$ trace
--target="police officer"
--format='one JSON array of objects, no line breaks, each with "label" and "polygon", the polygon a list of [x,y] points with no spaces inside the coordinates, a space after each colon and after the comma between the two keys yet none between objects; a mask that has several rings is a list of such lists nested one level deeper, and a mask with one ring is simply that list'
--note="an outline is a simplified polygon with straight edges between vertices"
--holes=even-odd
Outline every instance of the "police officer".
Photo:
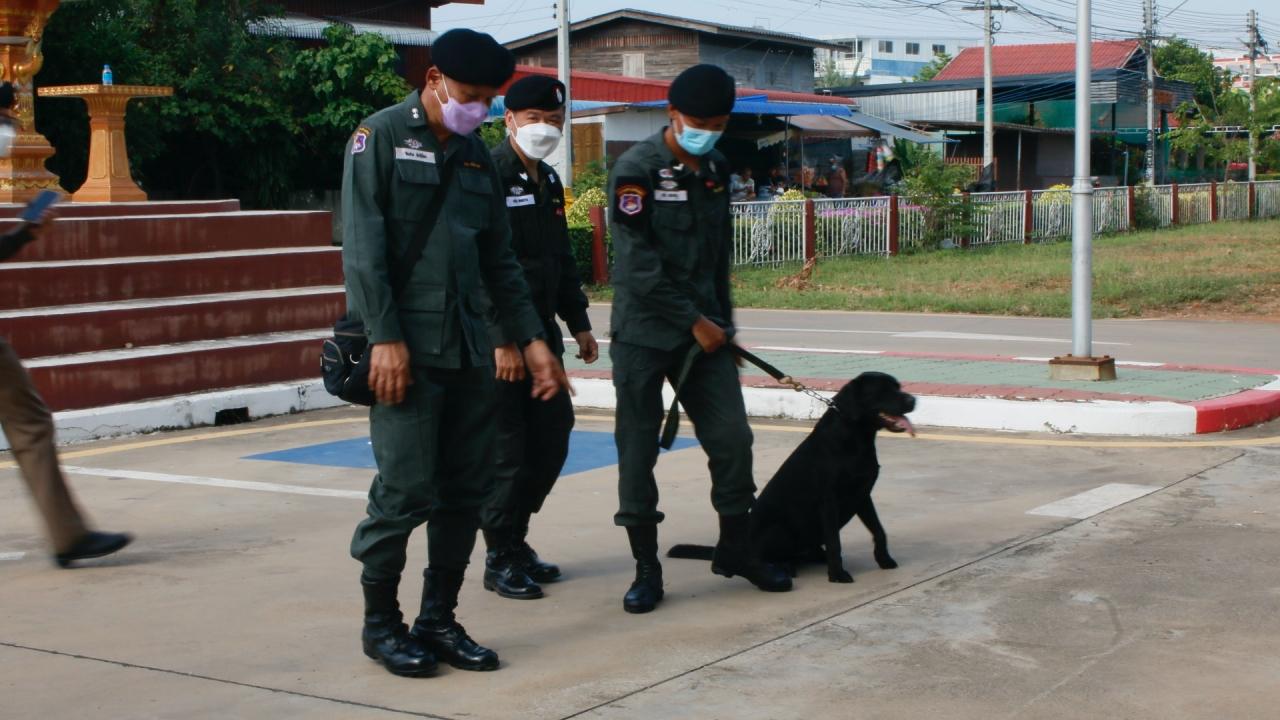
[{"label": "police officer", "polygon": [[[529,76],[511,85],[505,96],[507,139],[492,151],[512,226],[512,245],[525,272],[549,347],[561,358],[565,349],[556,317],[563,319],[578,345],[578,357],[591,364],[597,359],[598,351],[586,310],[588,306],[571,248],[565,216],[564,190],[554,170],[542,160],[557,147],[565,120],[565,86],[557,80],[546,76]],[[522,356],[508,345],[495,350],[499,389],[497,468],[494,489],[482,512],[482,523],[487,548],[484,587],[510,599],[530,599],[544,596],[539,583],[553,582],[562,574],[556,565],[541,561],[526,541],[531,515],[541,509],[567,458],[574,415],[571,400],[564,392],[545,402],[532,398]]]},{"label": "police officer", "polygon": [[[367,516],[355,530],[350,553],[363,564],[364,617],[363,652],[397,675],[420,676],[434,672],[437,658],[463,670],[492,670],[498,666],[498,654],[474,642],[453,615],[479,524],[479,509],[492,484],[496,392],[487,314],[490,301],[496,308],[499,342],[523,346],[535,396],[548,399],[567,386],[563,370],[542,338],[543,329],[512,250],[503,192],[486,147],[474,132],[486,118],[490,102],[514,71],[514,57],[488,35],[455,29],[436,39],[423,91],[364,120],[347,147],[342,196],[344,220],[343,258],[350,314],[364,323],[372,349],[369,382],[378,399],[370,414],[371,440],[379,472],[370,488]],[[410,631],[403,623],[396,595],[411,532],[427,524],[428,560],[419,614]],[[390,279],[414,238],[429,234],[420,260],[411,266],[402,292],[393,292]]]},{"label": "police officer", "polygon": [[703,64],[684,70],[669,87],[669,126],[625,152],[612,169],[610,179],[612,229],[615,254],[611,356],[617,401],[615,437],[619,453],[619,505],[614,522],[626,528],[636,566],[636,578],[623,599],[626,612],[651,612],[664,594],[657,552],[657,524],[663,520],[653,471],[658,451],[657,439],[663,415],[662,386],[664,378],[679,386],[680,399],[709,458],[713,506],[719,515],[720,533],[711,569],[719,575],[741,575],[765,591],[790,590],[790,578],[777,568],[759,561],[749,549],[748,513],[754,501],[751,441],[735,360],[727,348],[734,325],[730,292],[731,226],[727,160],[713,147],[727,126],[735,98],[735,82],[722,68]]}]

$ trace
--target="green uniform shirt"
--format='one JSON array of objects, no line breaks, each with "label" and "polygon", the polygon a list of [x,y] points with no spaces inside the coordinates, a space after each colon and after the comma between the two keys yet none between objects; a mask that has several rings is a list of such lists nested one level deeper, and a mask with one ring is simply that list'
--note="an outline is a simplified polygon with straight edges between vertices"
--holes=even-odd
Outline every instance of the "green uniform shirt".
[{"label": "green uniform shirt", "polygon": [[695,172],[681,163],[667,147],[660,132],[628,149],[618,160],[610,173],[611,229],[615,257],[611,330],[613,338],[628,343],[669,351],[692,341],[691,328],[701,315],[730,330],[733,322],[729,278],[732,244],[727,160],[716,150],[700,158],[701,169]]},{"label": "green uniform shirt", "polygon": [[[531,177],[509,140],[492,150],[492,157],[498,173],[512,230],[512,246],[525,273],[535,308],[541,319],[548,344],[557,353],[563,352],[562,336],[555,319],[557,315],[565,322],[571,335],[592,330],[587,313],[588,299],[584,293],[570,241],[565,213],[564,188],[554,170],[544,162],[538,162],[537,179]],[[495,342],[503,337],[495,334]]]},{"label": "green uniform shirt", "polygon": [[[417,92],[412,93],[400,104],[377,112],[363,122],[348,144],[342,188],[343,260],[349,314],[363,322],[371,343],[406,341],[413,365],[447,368],[492,365],[492,346],[486,320],[492,301],[503,336],[511,341],[529,340],[543,332],[523,274],[510,245],[510,231],[502,189],[485,144],[476,136],[449,136],[443,148],[430,129]],[[429,233],[428,241],[400,296],[393,295],[388,268],[406,254],[410,242],[418,233]],[[425,215],[434,193],[446,193],[436,224],[427,227]],[[440,187],[441,168],[447,161],[453,167],[449,187]]]}]

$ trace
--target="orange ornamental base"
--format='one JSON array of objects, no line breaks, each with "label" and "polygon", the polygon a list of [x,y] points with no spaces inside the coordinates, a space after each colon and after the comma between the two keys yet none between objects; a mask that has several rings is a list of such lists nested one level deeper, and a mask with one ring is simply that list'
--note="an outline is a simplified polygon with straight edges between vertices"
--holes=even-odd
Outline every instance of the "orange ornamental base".
[{"label": "orange ornamental base", "polygon": [[44,28],[49,16],[58,8],[59,0],[3,0],[0,4],[0,80],[13,82],[16,92],[16,101],[13,108],[17,133],[11,155],[0,159],[0,203],[25,202],[43,190],[58,188],[58,179],[44,167],[44,162],[55,152],[47,140],[34,130],[34,111],[31,93],[31,79],[40,71],[43,61],[41,49]]},{"label": "orange ornamental base", "polygon": [[87,179],[71,199],[76,202],[115,202],[144,201],[148,198],[131,176],[126,146],[126,106],[130,99],[169,96],[174,92],[172,87],[119,85],[76,85],[43,87],[37,90],[39,96],[78,98],[85,100],[88,106],[91,133]]}]

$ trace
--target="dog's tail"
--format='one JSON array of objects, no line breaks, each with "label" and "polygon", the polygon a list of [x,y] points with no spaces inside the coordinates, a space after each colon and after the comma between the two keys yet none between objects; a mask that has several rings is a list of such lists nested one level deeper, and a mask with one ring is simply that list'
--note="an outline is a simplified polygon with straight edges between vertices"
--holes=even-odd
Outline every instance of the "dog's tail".
[{"label": "dog's tail", "polygon": [[666,555],[671,558],[702,560],[709,561],[713,559],[714,547],[705,545],[685,544],[678,544],[671,547]]}]

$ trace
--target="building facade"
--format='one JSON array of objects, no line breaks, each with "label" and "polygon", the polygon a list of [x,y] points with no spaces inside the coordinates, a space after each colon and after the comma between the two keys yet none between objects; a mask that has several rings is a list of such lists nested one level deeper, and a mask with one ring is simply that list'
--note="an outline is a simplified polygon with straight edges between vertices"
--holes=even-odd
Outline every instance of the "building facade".
[{"label": "building facade", "polygon": [[815,51],[815,77],[824,77],[830,69],[842,77],[851,78],[858,84],[887,84],[913,80],[917,74],[939,54],[954,57],[966,48],[981,46],[981,40],[973,38],[904,36],[890,37],[877,36],[833,38],[828,40],[842,48],[838,50],[820,49]]},{"label": "building facade", "polygon": [[[1231,77],[1234,88],[1247,91],[1250,89],[1249,72],[1250,63],[1248,54],[1235,51],[1215,51],[1213,63],[1215,67],[1224,71]],[[1280,78],[1280,53],[1272,54],[1259,54],[1255,60],[1255,73],[1257,78]]]},{"label": "building facade", "polygon": [[[633,10],[620,10],[573,23],[570,36],[573,69],[651,80],[672,80],[684,69],[697,63],[712,63],[725,68],[742,87],[812,93],[814,86],[813,66],[815,49],[837,50],[838,46],[822,41],[756,28],[746,28],[716,24]],[[556,32],[551,30],[507,43],[521,65],[548,68],[557,67]]]}]

